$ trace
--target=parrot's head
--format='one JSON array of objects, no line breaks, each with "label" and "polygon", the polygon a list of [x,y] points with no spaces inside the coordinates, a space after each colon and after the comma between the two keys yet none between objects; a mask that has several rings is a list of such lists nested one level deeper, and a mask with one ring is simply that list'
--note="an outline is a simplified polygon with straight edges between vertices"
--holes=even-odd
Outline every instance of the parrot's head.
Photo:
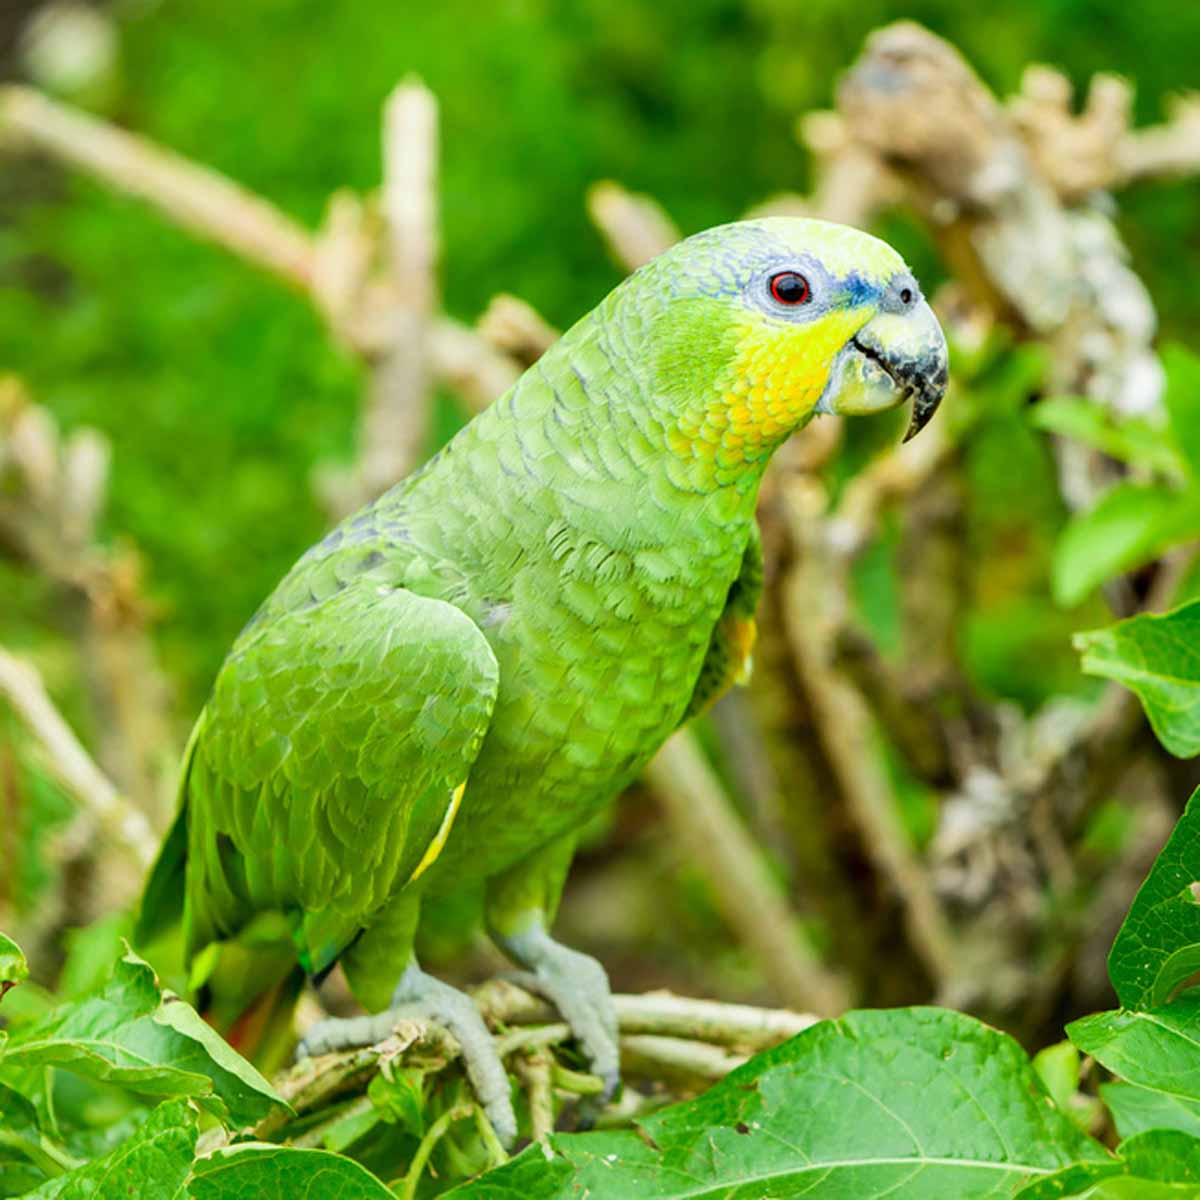
[{"label": "parrot's head", "polygon": [[727,483],[764,461],[787,436],[817,413],[862,414],[879,412],[913,401],[909,438],[929,421],[943,396],[949,376],[945,338],[912,273],[891,246],[859,230],[823,221],[782,217],[746,221],[711,229],[680,242],[630,277],[621,304],[648,336],[654,393],[663,399],[669,445],[719,483]]}]

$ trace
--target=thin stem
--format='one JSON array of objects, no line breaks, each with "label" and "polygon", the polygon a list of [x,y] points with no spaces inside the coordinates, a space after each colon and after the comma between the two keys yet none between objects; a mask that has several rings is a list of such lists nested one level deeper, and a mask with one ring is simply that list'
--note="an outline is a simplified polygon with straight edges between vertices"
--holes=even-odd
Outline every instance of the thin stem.
[{"label": "thin stem", "polygon": [[578,1095],[594,1095],[602,1093],[605,1085],[603,1080],[598,1076],[590,1073],[571,1070],[554,1061],[552,1065],[553,1084],[558,1089]]},{"label": "thin stem", "polygon": [[480,1110],[473,1104],[464,1102],[449,1109],[434,1121],[424,1135],[413,1158],[408,1171],[403,1178],[403,1182],[399,1195],[401,1200],[414,1200],[418,1184],[434,1148],[453,1123],[470,1117]]},{"label": "thin stem", "polygon": [[553,1131],[555,1117],[552,1081],[557,1065],[551,1056],[542,1050],[524,1057],[517,1066],[528,1096],[532,1136],[535,1141],[544,1142]]},{"label": "thin stem", "polygon": [[472,1105],[477,1128],[481,1139],[489,1154],[490,1162],[489,1166],[498,1166],[508,1161],[508,1154],[499,1140],[491,1124],[483,1110],[477,1105]]}]

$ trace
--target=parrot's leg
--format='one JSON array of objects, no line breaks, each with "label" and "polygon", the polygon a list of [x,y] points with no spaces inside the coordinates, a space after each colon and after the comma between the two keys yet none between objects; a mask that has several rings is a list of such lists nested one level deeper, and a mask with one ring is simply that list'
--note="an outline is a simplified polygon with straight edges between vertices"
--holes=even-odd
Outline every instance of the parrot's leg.
[{"label": "parrot's leg", "polygon": [[352,1018],[331,1018],[316,1023],[301,1042],[297,1057],[311,1056],[351,1047],[378,1043],[390,1036],[399,1020],[412,1019],[431,1021],[448,1030],[459,1043],[466,1072],[477,1097],[502,1144],[509,1149],[516,1140],[517,1128],[509,1081],[491,1035],[471,997],[422,971],[411,948],[420,901],[403,895],[343,956],[342,963],[354,993],[372,1008],[377,1001],[382,980],[395,981],[395,963],[406,964],[383,1011]]},{"label": "parrot's leg", "polygon": [[548,931],[556,910],[574,848],[574,834],[551,843],[487,883],[486,916],[492,937],[505,953],[530,973],[529,986],[551,1001],[567,1022],[588,1059],[592,1070],[605,1081],[604,1099],[611,1098],[620,1082],[617,1021],[607,974],[599,961],[553,940]]}]

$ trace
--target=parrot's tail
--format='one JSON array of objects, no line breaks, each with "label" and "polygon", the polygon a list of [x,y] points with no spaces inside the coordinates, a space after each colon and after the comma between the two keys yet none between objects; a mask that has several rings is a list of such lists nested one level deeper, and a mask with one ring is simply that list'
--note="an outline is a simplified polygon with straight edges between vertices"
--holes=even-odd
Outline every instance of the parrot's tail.
[{"label": "parrot's tail", "polygon": [[230,938],[223,940],[210,911],[187,902],[188,784],[192,759],[205,719],[203,712],[193,730],[183,757],[177,814],[148,877],[132,938],[172,988],[189,996],[204,1019],[267,1076],[286,1064],[295,1046],[292,1017],[304,980],[288,924],[279,913],[258,913]]},{"label": "parrot's tail", "polygon": [[223,1029],[217,1021],[215,1006],[204,1007],[200,1012],[239,1054],[250,1061],[269,1078],[288,1064],[295,1050],[294,1010],[305,980],[302,970],[294,964],[287,975],[253,1000],[232,1024]]},{"label": "parrot's tail", "polygon": [[192,964],[192,990],[199,1013],[230,1045],[268,1077],[287,1064],[296,1046],[293,1016],[305,978],[290,941],[263,938],[263,931],[252,926],[233,939],[208,945]]}]

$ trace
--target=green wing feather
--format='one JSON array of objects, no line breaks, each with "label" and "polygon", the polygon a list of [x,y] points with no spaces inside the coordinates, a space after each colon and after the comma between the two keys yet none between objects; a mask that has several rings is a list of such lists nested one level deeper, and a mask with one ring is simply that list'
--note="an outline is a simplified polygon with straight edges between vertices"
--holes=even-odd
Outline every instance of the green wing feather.
[{"label": "green wing feather", "polygon": [[193,742],[182,791],[187,811],[187,878],[184,920],[186,956],[235,935],[260,914],[277,911],[288,920],[302,965],[312,973],[325,969],[410,879],[442,828],[455,791],[466,779],[488,726],[498,690],[497,663],[481,631],[459,609],[364,576],[324,599],[251,625],[225,662]]}]

